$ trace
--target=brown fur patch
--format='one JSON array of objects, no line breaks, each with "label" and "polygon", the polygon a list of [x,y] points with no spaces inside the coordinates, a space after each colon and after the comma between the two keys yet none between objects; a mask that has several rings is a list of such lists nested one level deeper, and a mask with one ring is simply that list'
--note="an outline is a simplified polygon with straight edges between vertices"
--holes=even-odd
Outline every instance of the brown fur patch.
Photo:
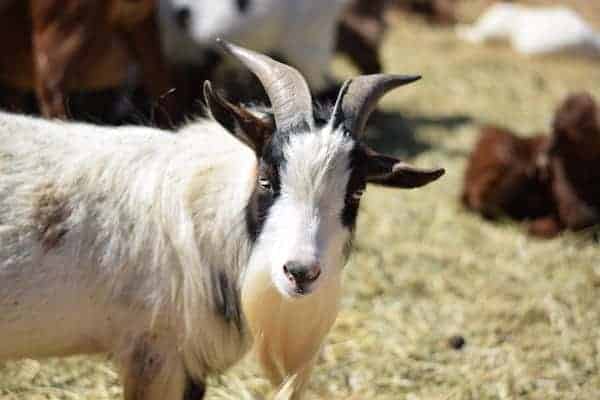
[{"label": "brown fur patch", "polygon": [[153,382],[159,374],[164,364],[163,359],[154,349],[153,345],[157,338],[150,334],[145,334],[135,342],[135,346],[131,355],[125,386],[125,394],[124,398],[127,400],[141,400],[146,399]]},{"label": "brown fur patch", "polygon": [[38,234],[38,238],[44,250],[48,251],[56,247],[60,244],[61,240],[68,231],[68,226],[67,221],[71,213],[66,194],[51,183],[40,188],[37,192],[37,196],[34,201],[33,220]]}]

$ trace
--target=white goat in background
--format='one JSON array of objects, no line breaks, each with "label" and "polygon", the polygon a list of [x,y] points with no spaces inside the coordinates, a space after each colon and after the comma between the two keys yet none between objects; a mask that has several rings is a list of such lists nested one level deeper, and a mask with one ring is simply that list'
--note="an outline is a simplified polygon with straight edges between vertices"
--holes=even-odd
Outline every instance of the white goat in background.
[{"label": "white goat in background", "polygon": [[112,354],[123,375],[125,400],[202,399],[206,375],[222,371],[240,359],[253,344],[261,366],[274,385],[284,384],[292,398],[300,398],[320,347],[337,314],[342,269],[348,258],[361,196],[368,181],[397,188],[420,187],[442,176],[443,169],[421,170],[369,149],[360,139],[368,117],[381,95],[418,77],[373,74],[352,79],[345,84],[326,124],[317,123],[307,83],[296,70],[257,53],[224,43],[224,48],[257,75],[271,100],[273,114],[259,114],[228,102],[205,84],[205,101],[214,120],[197,120],[175,134],[151,128],[107,128],[0,113],[0,360],[101,352]]},{"label": "white goat in background", "polygon": [[328,78],[329,66],[335,49],[337,24],[350,0],[179,0],[160,0],[159,12],[165,53],[170,60],[177,63],[203,63],[204,50],[214,47],[214,40],[218,37],[264,53],[276,54],[299,70],[306,78],[312,91],[324,90],[331,82]]},{"label": "white goat in background", "polygon": [[473,26],[457,26],[457,34],[463,39],[474,43],[478,43],[492,40],[508,40],[518,52],[529,55],[558,54],[578,54],[593,57],[600,57],[600,33],[597,32],[575,12],[566,7],[539,7],[533,8],[515,4],[503,3],[497,3],[488,8]]}]

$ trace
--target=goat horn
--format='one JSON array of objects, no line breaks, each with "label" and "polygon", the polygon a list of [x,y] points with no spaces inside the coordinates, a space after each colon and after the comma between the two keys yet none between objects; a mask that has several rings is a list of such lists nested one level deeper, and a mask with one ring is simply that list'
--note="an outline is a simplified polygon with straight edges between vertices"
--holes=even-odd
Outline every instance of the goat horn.
[{"label": "goat horn", "polygon": [[366,123],[370,115],[375,108],[379,100],[389,91],[400,86],[408,84],[420,79],[421,76],[381,74],[374,74],[361,76],[346,81],[340,91],[332,114],[333,122],[333,127],[343,123],[345,127],[353,136],[358,138],[363,134]]},{"label": "goat horn", "polygon": [[221,39],[217,39],[217,43],[229,54],[235,57],[255,74],[265,89],[272,106],[276,126],[278,130],[284,131],[299,127],[312,129],[314,120],[311,94],[308,85],[303,77],[296,69],[276,61],[271,58],[256,52],[236,46]]}]

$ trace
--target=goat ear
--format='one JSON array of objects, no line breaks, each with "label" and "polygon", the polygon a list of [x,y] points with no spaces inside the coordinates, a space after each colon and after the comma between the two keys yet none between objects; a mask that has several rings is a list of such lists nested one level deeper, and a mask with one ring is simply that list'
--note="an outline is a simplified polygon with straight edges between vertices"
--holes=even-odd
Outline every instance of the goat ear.
[{"label": "goat ear", "polygon": [[443,168],[431,169],[422,169],[414,167],[395,158],[380,154],[371,149],[367,148],[367,182],[395,188],[418,188],[436,180],[442,176],[445,172]]},{"label": "goat ear", "polygon": [[260,156],[265,145],[270,139],[275,129],[274,123],[271,118],[260,118],[244,108],[236,106],[225,99],[213,90],[210,81],[205,81],[203,89],[205,101],[212,117],[216,121],[220,124],[237,138],[254,150],[257,155]]}]

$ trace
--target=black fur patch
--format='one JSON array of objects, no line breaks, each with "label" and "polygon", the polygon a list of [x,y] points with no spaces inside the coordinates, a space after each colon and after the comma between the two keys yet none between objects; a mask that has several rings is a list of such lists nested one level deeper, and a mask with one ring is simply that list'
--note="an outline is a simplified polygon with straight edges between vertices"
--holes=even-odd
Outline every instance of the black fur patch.
[{"label": "black fur patch", "polygon": [[250,0],[236,0],[237,2],[238,10],[242,13],[246,12],[248,9],[250,5]]},{"label": "black fur patch", "polygon": [[204,382],[199,381],[195,381],[188,376],[186,382],[184,391],[183,400],[202,400],[204,397],[206,389]]},{"label": "black fur patch", "polygon": [[68,220],[72,211],[69,205],[68,197],[59,188],[51,184],[41,186],[38,190],[34,203],[34,211],[32,217],[38,232],[38,239],[46,252],[60,245],[63,238],[69,231]]},{"label": "black fur patch", "polygon": [[228,277],[224,271],[215,271],[213,274],[212,284],[213,290],[213,298],[216,310],[219,315],[223,317],[226,322],[233,322],[240,331],[242,328],[241,303],[239,293],[239,289],[235,280]]},{"label": "black fur patch", "polygon": [[367,173],[366,166],[367,166],[366,159],[367,156],[358,144],[356,144],[350,155],[350,176],[346,190],[345,201],[345,205],[341,215],[341,220],[343,225],[351,230],[354,230],[358,213],[360,203],[360,199],[356,199],[352,196],[358,191],[366,189],[366,177]]},{"label": "black fur patch", "polygon": [[[255,242],[260,234],[271,207],[279,195],[280,189],[280,171],[285,165],[285,159],[283,155],[283,147],[289,138],[289,134],[284,134],[277,132],[265,148],[259,163],[257,179],[253,193],[251,195],[246,208],[246,222],[247,230],[251,240]],[[267,180],[270,184],[270,188],[263,188],[259,183],[260,180]]]}]

